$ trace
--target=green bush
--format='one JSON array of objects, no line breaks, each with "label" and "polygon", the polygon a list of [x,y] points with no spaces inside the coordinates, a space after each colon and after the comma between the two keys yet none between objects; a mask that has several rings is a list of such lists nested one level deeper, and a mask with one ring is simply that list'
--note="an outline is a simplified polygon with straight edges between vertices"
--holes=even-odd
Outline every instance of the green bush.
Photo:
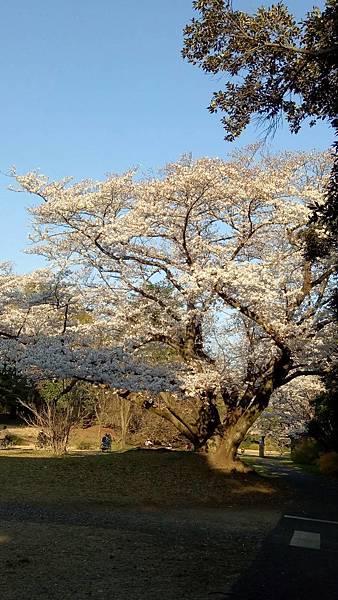
[{"label": "green bush", "polygon": [[318,465],[321,473],[328,475],[333,475],[338,476],[338,452],[332,451],[333,452],[328,452],[321,455],[318,460]]},{"label": "green bush", "polygon": [[256,435],[256,437],[252,436],[248,436],[241,442],[240,447],[240,448],[244,450],[247,449],[257,449],[258,447],[258,440]]},{"label": "green bush", "polygon": [[318,443],[312,438],[306,438],[299,441],[291,453],[291,457],[294,462],[302,464],[312,464],[318,459],[320,451],[320,447]]},{"label": "green bush", "polygon": [[25,441],[21,437],[15,434],[8,434],[11,439],[12,445],[20,445]]},{"label": "green bush", "polygon": [[315,415],[308,425],[308,429],[309,435],[317,440],[323,447],[327,453],[333,451],[338,452],[338,404],[337,400],[338,388],[338,369],[336,365],[328,376],[325,382],[327,391],[313,400],[312,403],[315,409]]}]

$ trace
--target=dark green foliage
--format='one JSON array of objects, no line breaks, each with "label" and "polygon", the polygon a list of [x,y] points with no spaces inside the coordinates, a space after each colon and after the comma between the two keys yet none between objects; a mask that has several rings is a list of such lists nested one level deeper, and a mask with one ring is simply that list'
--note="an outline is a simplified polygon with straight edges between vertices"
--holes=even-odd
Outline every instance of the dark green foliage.
[{"label": "dark green foliage", "polygon": [[0,412],[8,413],[14,419],[17,415],[20,400],[26,401],[34,399],[36,402],[39,398],[39,395],[33,383],[29,381],[21,375],[17,374],[15,368],[5,365],[0,371]]},{"label": "dark green foliage", "polygon": [[292,131],[297,132],[305,118],[310,117],[312,125],[318,120],[328,119],[335,127],[337,112],[337,97],[338,77],[337,66],[338,44],[337,40],[338,22],[338,0],[327,0],[324,11],[314,7],[301,22],[297,22],[284,3],[279,2],[269,7],[261,6],[254,15],[233,9],[232,3],[224,0],[197,0],[192,4],[200,14],[200,19],[194,19],[185,27],[183,56],[206,71],[214,74],[225,73],[229,78],[223,89],[215,92],[209,108],[211,112],[222,111],[225,115],[222,120],[226,133],[226,139],[230,141],[239,136],[254,116],[266,120],[275,125],[282,115],[286,118]]},{"label": "dark green foliage", "polygon": [[297,463],[302,464],[314,464],[318,458],[321,450],[321,446],[315,439],[311,438],[303,438],[298,442],[292,450],[291,455],[292,460]]},{"label": "dark green foliage", "polygon": [[331,371],[326,380],[327,391],[323,394],[319,396],[314,400],[315,416],[309,424],[308,430],[310,435],[321,443],[324,449],[338,451],[338,367],[336,366]]},{"label": "dark green foliage", "polygon": [[[335,143],[333,152],[334,160],[329,183],[327,188],[326,199],[324,205],[314,205],[313,212],[308,230],[308,236],[306,241],[307,255],[311,261],[329,254],[332,248],[337,250],[338,240],[338,143]],[[332,305],[338,319],[338,309],[337,294],[333,294]],[[318,224],[325,233],[327,237],[318,236]],[[338,130],[338,119],[335,119],[335,126]]]},{"label": "dark green foliage", "polygon": [[[308,426],[309,434],[319,442],[325,451],[338,451],[338,366],[337,355],[332,355],[330,367],[324,378],[325,385],[326,389],[324,393],[313,399],[314,417],[310,422]],[[338,291],[336,287],[332,292],[330,300],[328,304],[328,316],[333,315],[337,320],[338,314]]]}]

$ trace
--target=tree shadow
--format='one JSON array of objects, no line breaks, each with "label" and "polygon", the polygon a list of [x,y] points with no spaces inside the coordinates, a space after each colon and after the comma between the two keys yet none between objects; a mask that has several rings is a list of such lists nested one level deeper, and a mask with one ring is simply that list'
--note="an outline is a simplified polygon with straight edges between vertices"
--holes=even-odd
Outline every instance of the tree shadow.
[{"label": "tree shadow", "polygon": [[11,561],[4,578],[8,600],[21,597],[20,590],[25,590],[26,598],[49,598],[53,600],[62,597],[96,598],[110,597],[112,590],[118,589],[118,600],[136,598],[195,599],[224,596],[223,592],[246,566],[270,522],[270,516],[283,499],[283,491],[274,480],[268,481],[255,473],[232,475],[211,468],[204,456],[184,451],[131,450],[124,453],[98,454],[77,453],[61,458],[48,457],[42,452],[1,452],[0,460],[0,514],[12,539],[0,547],[0,560],[11,552]]},{"label": "tree shadow", "polygon": [[110,454],[84,453],[77,452],[60,458],[49,456],[44,452],[20,451],[5,451],[0,454],[0,478],[7,483],[0,488],[0,501],[76,506],[87,505],[124,506],[197,507],[258,506],[263,503],[278,504],[285,494],[285,490],[278,480],[264,478],[255,472],[247,474],[227,474],[220,470],[211,468],[206,458],[202,455],[185,451],[141,450],[143,449]]}]

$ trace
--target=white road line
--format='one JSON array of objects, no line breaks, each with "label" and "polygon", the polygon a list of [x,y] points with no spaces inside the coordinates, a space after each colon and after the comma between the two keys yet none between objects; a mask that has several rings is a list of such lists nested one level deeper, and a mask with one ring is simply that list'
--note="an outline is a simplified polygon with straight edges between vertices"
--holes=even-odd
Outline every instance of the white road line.
[{"label": "white road line", "polygon": [[300,516],[288,515],[284,515],[284,518],[300,520],[308,521],[331,524],[338,525],[338,521],[327,520],[319,519],[314,519]]},{"label": "white road line", "polygon": [[320,534],[312,532],[302,531],[295,530],[292,537],[289,545],[291,546],[315,549],[320,550]]}]

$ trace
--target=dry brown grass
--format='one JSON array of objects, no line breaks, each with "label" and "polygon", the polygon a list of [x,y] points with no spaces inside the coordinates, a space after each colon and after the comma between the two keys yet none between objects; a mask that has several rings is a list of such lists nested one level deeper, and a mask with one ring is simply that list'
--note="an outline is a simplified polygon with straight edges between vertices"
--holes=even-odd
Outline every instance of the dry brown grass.
[{"label": "dry brown grass", "polygon": [[0,452],[0,480],[6,483],[0,486],[0,501],[59,505],[132,506],[218,506],[256,505],[279,502],[283,492],[279,482],[262,478],[255,473],[249,474],[227,475],[219,471],[212,470],[200,456],[187,452],[168,452],[144,450],[105,454],[97,454],[89,452],[74,453],[63,458],[54,458],[44,452],[30,451],[7,450]]}]

